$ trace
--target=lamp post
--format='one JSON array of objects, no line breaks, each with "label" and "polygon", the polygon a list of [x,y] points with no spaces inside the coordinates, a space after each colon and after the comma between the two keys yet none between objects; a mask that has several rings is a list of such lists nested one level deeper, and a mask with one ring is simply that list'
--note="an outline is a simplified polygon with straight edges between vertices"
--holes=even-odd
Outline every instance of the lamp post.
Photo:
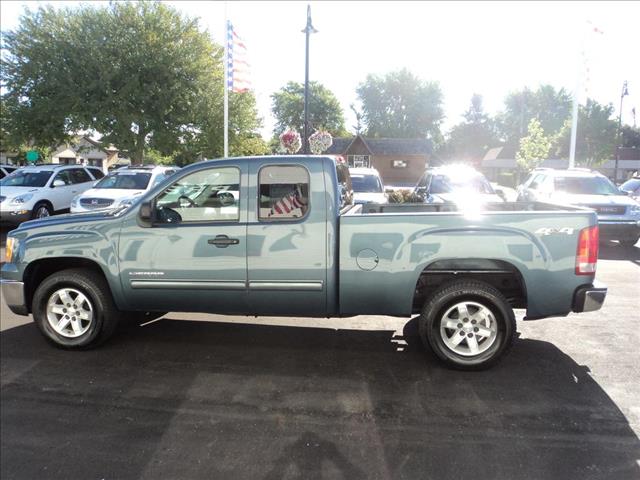
[{"label": "lamp post", "polygon": [[614,170],[614,182],[617,183],[618,179],[618,166],[620,154],[621,144],[621,129],[622,113],[622,109],[623,101],[624,97],[628,95],[627,81],[624,80],[621,95],[620,106],[618,126],[617,135],[616,150],[616,154]]},{"label": "lamp post", "polygon": [[307,22],[305,27],[302,31],[306,37],[305,73],[304,100],[304,114],[303,137],[303,154],[309,154],[308,112],[309,80],[309,42],[310,34],[319,32],[313,27],[312,23],[310,9],[310,4],[307,7]]}]

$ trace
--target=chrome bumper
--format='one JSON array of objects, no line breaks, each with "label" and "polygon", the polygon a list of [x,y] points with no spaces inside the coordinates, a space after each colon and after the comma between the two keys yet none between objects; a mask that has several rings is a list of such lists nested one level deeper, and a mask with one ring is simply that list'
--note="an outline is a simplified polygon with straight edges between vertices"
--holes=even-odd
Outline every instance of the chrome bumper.
[{"label": "chrome bumper", "polygon": [[606,285],[596,281],[591,285],[585,285],[577,288],[574,294],[573,307],[573,312],[586,312],[598,310],[601,308],[604,303],[607,293],[607,289]]},{"label": "chrome bumper", "polygon": [[0,287],[2,291],[2,295],[10,310],[19,315],[28,315],[28,310],[25,299],[24,290],[24,282],[0,279]]}]

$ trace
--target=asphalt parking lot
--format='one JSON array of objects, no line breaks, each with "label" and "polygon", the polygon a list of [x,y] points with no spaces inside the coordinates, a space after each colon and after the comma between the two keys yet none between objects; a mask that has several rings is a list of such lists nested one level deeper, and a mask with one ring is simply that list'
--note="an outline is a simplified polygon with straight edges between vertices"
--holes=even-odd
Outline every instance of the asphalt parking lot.
[{"label": "asphalt parking lot", "polygon": [[102,348],[86,352],[64,352],[48,346],[28,318],[12,315],[2,300],[0,344],[0,478],[123,479],[136,478],[335,479],[640,479],[640,310],[640,244],[630,249],[611,244],[602,247],[597,278],[609,285],[609,295],[602,311],[518,324],[520,336],[510,356],[490,371],[471,373],[446,370],[402,332],[406,319],[372,317],[332,320],[253,318],[173,313],[154,323],[128,326]]}]

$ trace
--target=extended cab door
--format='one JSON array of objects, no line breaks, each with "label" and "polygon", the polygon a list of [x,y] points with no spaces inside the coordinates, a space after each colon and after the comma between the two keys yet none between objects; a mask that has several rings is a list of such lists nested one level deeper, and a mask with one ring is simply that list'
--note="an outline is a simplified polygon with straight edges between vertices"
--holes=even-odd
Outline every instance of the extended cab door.
[{"label": "extended cab door", "polygon": [[247,258],[249,289],[249,305],[252,313],[263,315],[288,315],[325,316],[327,309],[327,238],[325,188],[322,161],[293,164],[290,160],[280,163],[275,159],[258,159],[250,162],[250,176],[252,183],[250,191]]},{"label": "extended cab door", "polygon": [[155,219],[150,226],[141,226],[134,215],[123,225],[119,249],[121,280],[126,297],[132,308],[140,310],[199,311],[218,313],[247,313],[246,221],[246,160],[236,160],[233,164],[221,162],[219,166],[203,168],[186,174],[176,174],[174,182],[154,197]]}]

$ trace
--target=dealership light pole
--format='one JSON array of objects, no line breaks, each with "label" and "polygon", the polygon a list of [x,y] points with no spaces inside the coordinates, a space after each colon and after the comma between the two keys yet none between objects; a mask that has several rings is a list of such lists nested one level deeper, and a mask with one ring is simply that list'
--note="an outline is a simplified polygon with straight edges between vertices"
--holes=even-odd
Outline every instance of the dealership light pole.
[{"label": "dealership light pole", "polygon": [[614,182],[618,182],[618,166],[620,154],[621,146],[621,131],[622,111],[623,101],[624,97],[628,95],[627,81],[624,81],[621,94],[618,127],[617,133],[616,150],[615,162],[614,171]]},{"label": "dealership light pole", "polygon": [[304,114],[303,137],[303,154],[309,154],[308,112],[309,90],[309,42],[310,34],[319,32],[313,27],[312,23],[310,9],[310,4],[307,7],[307,21],[305,29],[302,30],[306,37],[305,73],[304,100]]}]

